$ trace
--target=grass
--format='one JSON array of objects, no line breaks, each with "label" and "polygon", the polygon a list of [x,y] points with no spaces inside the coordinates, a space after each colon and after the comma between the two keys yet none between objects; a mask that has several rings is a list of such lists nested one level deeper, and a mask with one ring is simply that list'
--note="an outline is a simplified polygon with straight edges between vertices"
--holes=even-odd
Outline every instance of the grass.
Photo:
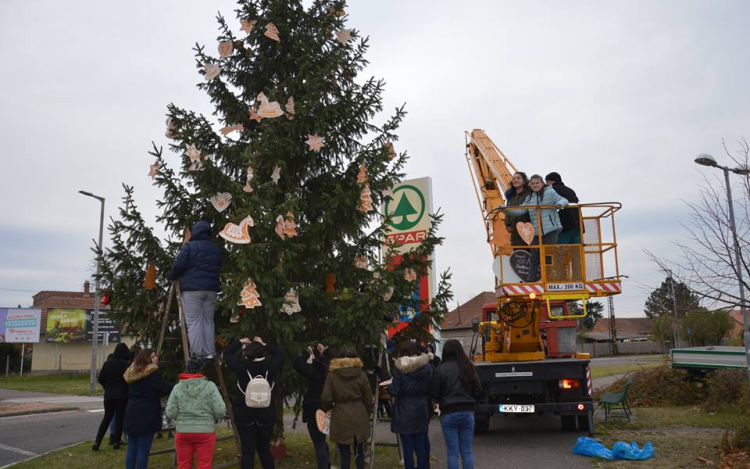
[{"label": "grass", "polygon": [[[7,378],[4,377],[0,378],[0,388],[11,389],[21,391],[43,392],[59,394],[67,394],[85,396],[91,395],[89,391],[89,374],[71,374],[49,375],[14,376]],[[100,385],[96,382],[96,390],[94,395],[102,395],[103,391]]]},{"label": "grass", "polygon": [[594,379],[623,374],[646,369],[653,368],[663,365],[663,360],[657,361],[652,362],[654,363],[640,364],[617,365],[601,366],[592,365],[591,370],[592,378]]},{"label": "grass", "polygon": [[[41,469],[67,467],[74,467],[78,469],[121,469],[124,465],[126,446],[116,451],[102,445],[102,449],[98,452],[91,452],[92,441],[78,445],[58,450],[46,455],[15,465],[13,469]],[[277,469],[310,468],[316,468],[312,443],[307,435],[288,432],[285,437],[288,451],[287,458],[276,461]],[[377,468],[388,469],[400,469],[396,448],[377,447],[375,463]],[[217,443],[212,464],[216,465],[234,460],[236,452],[234,439]],[[173,453],[149,457],[149,469],[167,468],[171,469],[175,467],[172,463]],[[164,439],[154,440],[152,451],[167,449],[173,447],[174,440]],[[231,431],[227,429],[218,429],[216,435],[221,436],[231,435]],[[256,458],[256,468],[260,466]]]}]

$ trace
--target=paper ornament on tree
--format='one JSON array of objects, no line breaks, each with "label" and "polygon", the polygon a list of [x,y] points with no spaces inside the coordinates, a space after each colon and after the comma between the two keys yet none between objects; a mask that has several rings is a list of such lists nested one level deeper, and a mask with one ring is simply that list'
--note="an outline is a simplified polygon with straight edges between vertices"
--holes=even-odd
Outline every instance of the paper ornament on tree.
[{"label": "paper ornament on tree", "polygon": [[254,172],[252,167],[248,167],[247,169],[246,182],[245,186],[243,187],[243,191],[247,193],[252,193],[253,189],[250,184],[254,176]]},{"label": "paper ornament on tree", "polygon": [[256,289],[256,285],[250,277],[248,278],[243,286],[243,289],[240,294],[241,299],[238,305],[244,306],[247,308],[252,309],[258,306],[262,306],[259,295]]},{"label": "paper ornament on tree", "polygon": [[285,296],[284,303],[280,309],[280,311],[289,315],[296,313],[301,312],[301,308],[299,302],[299,298],[297,292],[293,289],[289,289]]},{"label": "paper ornament on tree", "polygon": [[258,94],[257,98],[260,103],[259,110],[257,111],[258,115],[262,118],[275,118],[284,115],[278,102],[269,102],[268,98],[262,92]]},{"label": "paper ornament on tree", "polygon": [[294,101],[293,97],[289,97],[287,101],[285,108],[287,112],[287,119],[292,120],[295,114],[295,108]]},{"label": "paper ornament on tree", "polygon": [[233,43],[230,41],[224,41],[219,43],[218,47],[218,51],[221,57],[225,58],[229,56],[231,53],[233,49]]},{"label": "paper ornament on tree", "polygon": [[242,20],[241,23],[241,30],[249,34],[253,29],[256,23],[256,20]]},{"label": "paper ornament on tree", "polygon": [[[192,143],[188,148],[186,152],[191,162],[191,164],[188,169],[188,171],[199,171],[203,169],[203,162],[201,158],[201,154],[199,150]],[[205,156],[204,160],[208,158]]]},{"label": "paper ornament on tree", "polygon": [[369,266],[369,262],[367,256],[359,254],[354,256],[354,264],[356,268],[363,269],[367,270]]},{"label": "paper ornament on tree", "polygon": [[328,273],[325,278],[325,283],[326,287],[325,289],[327,294],[330,296],[334,293],[335,289],[336,277],[335,273]]},{"label": "paper ornament on tree", "polygon": [[265,27],[265,29],[264,36],[277,42],[280,42],[279,32],[276,26],[272,23],[268,23]]},{"label": "paper ornament on tree", "polygon": [[404,271],[404,279],[408,282],[412,282],[416,281],[417,277],[417,275],[415,270],[411,268],[406,268]]},{"label": "paper ornament on tree", "polygon": [[363,213],[366,213],[373,210],[372,199],[371,191],[369,187],[369,184],[365,184],[365,185],[361,192],[360,196],[360,200],[357,209],[358,210]]},{"label": "paper ornament on tree", "polygon": [[248,216],[241,221],[239,225],[230,222],[226,224],[224,228],[219,234],[220,237],[234,244],[248,244],[252,241],[249,235],[248,228],[254,226],[254,221],[251,216]]},{"label": "paper ornament on tree", "polygon": [[516,228],[520,237],[522,238],[524,242],[529,245],[532,243],[534,236],[534,229],[533,225],[529,222],[523,223],[525,222],[519,222],[516,224]]},{"label": "paper ornament on tree", "polygon": [[394,292],[394,287],[390,286],[389,286],[383,296],[383,300],[387,302],[388,300],[389,302],[392,297]]},{"label": "paper ornament on tree", "polygon": [[158,160],[157,160],[152,164],[151,163],[150,168],[149,175],[153,181],[154,180],[157,174],[157,172],[161,166]]},{"label": "paper ornament on tree", "polygon": [[211,202],[214,207],[218,212],[222,212],[227,209],[230,204],[232,197],[231,193],[218,193],[210,198]]},{"label": "paper ornament on tree", "polygon": [[276,232],[279,237],[283,240],[285,239],[284,228],[284,217],[280,215],[279,215],[276,220],[275,232]]},{"label": "paper ornament on tree", "polygon": [[337,9],[333,6],[329,6],[328,13],[333,16],[334,15],[341,17],[345,16],[346,14],[345,10],[341,9],[342,10],[335,10]]},{"label": "paper ornament on tree", "polygon": [[306,142],[309,147],[309,149],[315,152],[320,152],[323,146],[325,146],[323,138],[322,138],[316,134],[312,135],[308,134],[308,138]]},{"label": "paper ornament on tree", "polygon": [[389,159],[392,160],[397,156],[393,143],[389,141],[389,142],[386,143],[386,147],[388,154]]},{"label": "paper ornament on tree", "polygon": [[273,180],[274,184],[278,185],[278,181],[280,180],[280,167],[277,165],[275,165],[272,173],[271,178]]},{"label": "paper ornament on tree", "polygon": [[157,277],[156,266],[152,263],[148,263],[146,271],[144,281],[142,287],[147,290],[153,290],[157,288],[156,277]]},{"label": "paper ornament on tree", "polygon": [[352,30],[350,29],[343,29],[341,30],[336,32],[337,39],[340,43],[345,45],[347,43],[352,39],[351,34]]},{"label": "paper ornament on tree", "polygon": [[176,130],[176,126],[173,121],[171,117],[167,117],[166,121],[166,125],[167,129],[165,133],[165,136],[170,139],[175,139],[179,138],[179,135]]},{"label": "paper ornament on tree", "polygon": [[204,69],[205,77],[206,81],[209,81],[216,77],[220,72],[222,68],[218,64],[214,64],[207,61],[204,65]]},{"label": "paper ornament on tree", "polygon": [[237,124],[230,126],[226,126],[221,129],[220,128],[220,133],[225,136],[234,131],[243,132],[245,127],[241,124]]},{"label": "paper ornament on tree", "polygon": [[357,178],[357,182],[360,184],[364,184],[367,183],[368,179],[367,172],[367,168],[366,166],[363,162],[360,166]]},{"label": "paper ornament on tree", "polygon": [[292,211],[288,211],[284,220],[283,225],[283,234],[288,238],[292,238],[298,236],[297,230],[297,226],[294,219],[294,215]]},{"label": "paper ornament on tree", "polygon": [[259,115],[258,115],[257,111],[254,107],[250,109],[249,115],[251,120],[256,120],[256,122],[260,123],[262,119],[263,118]]}]

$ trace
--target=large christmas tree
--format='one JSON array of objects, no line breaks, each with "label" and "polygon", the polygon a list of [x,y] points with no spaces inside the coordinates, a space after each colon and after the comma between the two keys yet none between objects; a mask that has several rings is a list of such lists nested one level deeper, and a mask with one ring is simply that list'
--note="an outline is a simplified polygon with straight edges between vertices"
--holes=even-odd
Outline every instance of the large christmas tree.
[{"label": "large christmas tree", "polygon": [[[198,87],[208,93],[215,108],[213,119],[169,104],[166,135],[173,156],[154,145],[151,172],[155,184],[163,189],[163,198],[157,202],[168,238],[161,241],[145,223],[136,206],[133,188],[125,185],[126,197],[118,219],[109,226],[113,246],[101,255],[104,285],[110,290],[111,306],[120,312],[124,330],[146,344],[156,342],[170,282],[165,278],[189,228],[198,220],[209,221],[214,228],[214,241],[224,249],[222,284],[215,319],[218,335],[227,340],[256,335],[278,345],[290,359],[316,341],[365,349],[381,343],[380,336],[400,309],[411,308],[416,282],[412,273],[426,274],[433,251],[442,241],[435,233],[441,217],[433,215],[428,238],[396,266],[388,262],[391,247],[383,245],[389,221],[379,214],[390,188],[401,180],[407,154],[394,152],[395,132],[405,114],[402,108],[386,119],[382,115],[383,80],[357,78],[366,65],[367,39],[347,27],[344,1],[319,0],[306,9],[296,0],[240,1],[235,22],[218,17],[219,33],[216,44],[195,47],[196,66],[203,79]],[[422,312],[396,339],[428,338],[429,328],[441,320],[451,296],[447,273],[443,275],[430,305],[421,304]],[[288,366],[280,382],[284,395],[293,392],[301,386]],[[157,288],[148,291],[142,287],[148,264],[157,267]]]}]

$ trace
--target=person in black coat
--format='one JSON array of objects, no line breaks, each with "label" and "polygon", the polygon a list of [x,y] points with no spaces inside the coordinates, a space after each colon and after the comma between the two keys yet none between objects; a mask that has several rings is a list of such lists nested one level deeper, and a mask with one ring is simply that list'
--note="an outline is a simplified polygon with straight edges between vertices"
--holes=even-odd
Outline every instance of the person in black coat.
[{"label": "person in black coat", "polygon": [[430,464],[430,447],[428,434],[432,408],[429,392],[433,372],[433,368],[430,363],[433,358],[432,354],[421,353],[417,346],[412,342],[406,342],[401,349],[393,371],[393,377],[388,387],[389,394],[395,398],[395,402],[391,424],[391,430],[399,435],[402,441],[404,449],[404,468],[409,469],[414,469],[414,452],[417,456],[417,468],[422,469],[428,469]]},{"label": "person in black coat", "polygon": [[[268,383],[272,386],[284,363],[284,355],[275,347],[271,345],[266,345],[260,337],[254,337],[252,341],[247,337],[231,343],[223,351],[223,358],[238,378],[237,389],[233,402],[234,420],[240,437],[242,457],[241,458],[241,469],[253,469],[255,453],[257,451],[263,469],[273,469],[275,465],[270,449],[273,428],[276,422],[276,412],[273,403],[267,408],[251,408],[247,407],[244,394],[251,377],[261,376],[267,379]],[[244,357],[236,356],[243,346],[245,346]],[[270,359],[266,357],[266,350],[270,355]]]},{"label": "person in black coat", "polygon": [[158,358],[155,352],[149,349],[143,349],[138,352],[133,363],[125,372],[124,379],[129,385],[129,398],[124,418],[124,429],[128,436],[128,448],[126,456],[126,469],[146,469],[148,465],[148,457],[155,433],[161,430],[162,420],[161,397],[170,393],[173,386],[164,382],[158,371]]},{"label": "person in black coat", "polygon": [[[560,209],[559,213],[560,221],[562,226],[562,230],[558,236],[557,244],[581,244],[581,239],[580,220],[579,215],[580,209],[576,207]],[[552,186],[555,191],[561,196],[568,200],[572,204],[578,204],[579,200],[574,190],[563,183],[560,174],[556,172],[552,172],[545,176],[546,184]]]},{"label": "person in black coat", "polygon": [[330,456],[325,434],[318,429],[316,417],[316,413],[321,407],[321,396],[327,373],[327,364],[331,357],[335,357],[338,353],[318,342],[315,352],[311,347],[294,361],[294,369],[309,381],[304,397],[302,409],[302,421],[307,424],[308,432],[313,443],[318,469],[328,469]]},{"label": "person in black coat", "polygon": [[215,351],[215,330],[214,315],[217,292],[220,288],[220,273],[222,262],[222,250],[211,241],[211,228],[209,222],[199,221],[193,227],[191,234],[190,241],[181,248],[178,255],[168,276],[169,280],[180,280],[181,291],[191,353],[213,358]]},{"label": "person in black coat", "polygon": [[126,344],[120,343],[104,364],[98,376],[98,380],[104,390],[104,415],[99,427],[92,450],[97,451],[107,430],[114,417],[115,427],[111,437],[113,448],[116,449],[120,448],[124,415],[128,400],[128,385],[124,380],[123,375],[130,365],[130,352]]}]

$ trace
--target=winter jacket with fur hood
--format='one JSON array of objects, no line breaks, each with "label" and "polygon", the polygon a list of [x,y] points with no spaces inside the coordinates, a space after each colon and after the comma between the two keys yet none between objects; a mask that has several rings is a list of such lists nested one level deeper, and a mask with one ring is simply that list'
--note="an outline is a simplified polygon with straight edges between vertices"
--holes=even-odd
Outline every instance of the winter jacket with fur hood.
[{"label": "winter jacket with fur hood", "polygon": [[192,374],[184,373],[179,375],[180,380],[171,392],[166,409],[166,415],[175,421],[175,428],[177,433],[213,433],[215,429],[215,424],[218,419],[225,416],[226,408],[224,401],[216,385],[201,374]]},{"label": "winter jacket with fur hood", "polygon": [[330,440],[338,444],[345,444],[364,443],[369,436],[369,417],[373,404],[373,395],[369,381],[362,369],[362,361],[358,358],[339,358],[331,361],[321,397],[321,408],[325,411],[332,410],[330,425]]},{"label": "winter jacket with fur hood", "polygon": [[129,398],[124,420],[124,431],[129,434],[149,434],[158,432],[162,425],[161,404],[160,400],[163,395],[169,394],[173,386],[164,382],[158,372],[158,366],[150,363],[146,368],[140,371],[135,371],[132,364],[124,374],[124,379],[129,385]]},{"label": "winter jacket with fur hood", "polygon": [[422,354],[417,356],[407,356],[399,358],[395,361],[395,366],[391,383],[388,388],[389,394],[395,398],[391,428],[393,433],[403,434],[427,433],[432,411],[431,400],[429,396],[429,387],[433,372],[430,362],[433,358],[433,354]]},{"label": "winter jacket with fur hood", "polygon": [[125,343],[119,343],[112,354],[105,362],[98,376],[98,380],[104,389],[104,400],[117,399],[128,399],[128,385],[123,376],[130,365],[130,351]]}]

